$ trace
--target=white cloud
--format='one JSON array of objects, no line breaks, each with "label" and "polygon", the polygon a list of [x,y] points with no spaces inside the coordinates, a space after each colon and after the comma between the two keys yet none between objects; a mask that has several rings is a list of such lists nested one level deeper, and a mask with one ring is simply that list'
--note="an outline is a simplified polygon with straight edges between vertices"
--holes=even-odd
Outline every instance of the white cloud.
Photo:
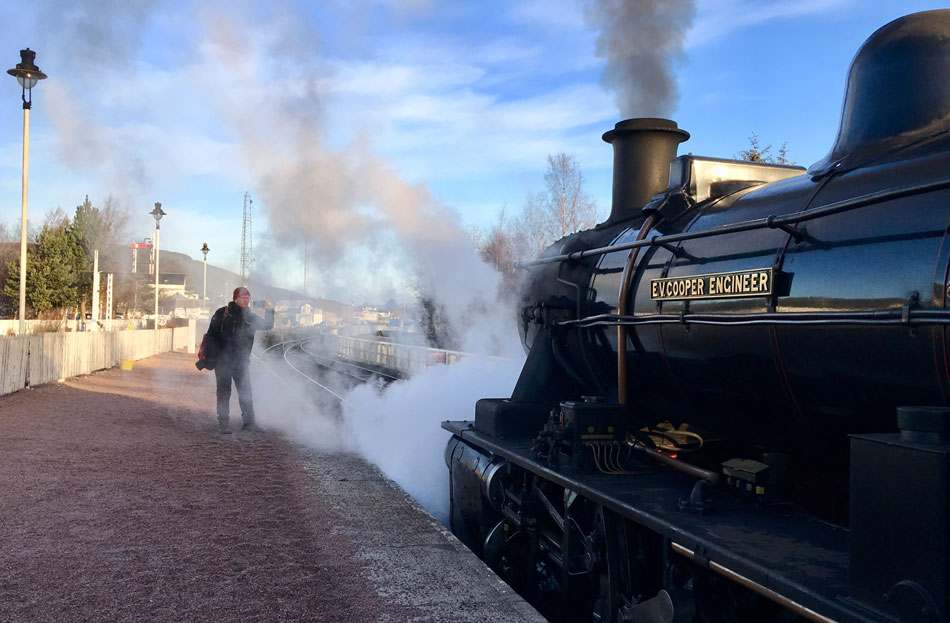
[{"label": "white cloud", "polygon": [[470,64],[459,64],[450,62],[428,63],[413,65],[404,63],[361,61],[338,61],[330,63],[334,77],[323,82],[323,86],[329,87],[336,93],[342,95],[399,96],[409,93],[424,93],[456,88],[476,82],[486,74],[485,70]]},{"label": "white cloud", "polygon": [[572,0],[556,2],[552,0],[525,0],[520,2],[513,3],[507,8],[506,15],[513,21],[525,27],[546,29],[555,33],[573,32],[575,33],[586,32],[581,1]]},{"label": "white cloud", "polygon": [[685,45],[687,51],[727,36],[735,32],[778,19],[809,16],[842,12],[855,4],[855,0],[808,0],[768,2],[762,2],[758,0],[699,0],[697,15],[692,27],[687,33]]}]

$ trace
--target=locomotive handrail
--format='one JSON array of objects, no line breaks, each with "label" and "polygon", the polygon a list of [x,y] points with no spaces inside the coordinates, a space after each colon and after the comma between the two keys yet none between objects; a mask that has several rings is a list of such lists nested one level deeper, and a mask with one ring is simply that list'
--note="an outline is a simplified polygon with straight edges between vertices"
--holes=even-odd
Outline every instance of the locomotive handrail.
[{"label": "locomotive handrail", "polygon": [[925,324],[950,324],[950,310],[936,309],[923,309],[909,310],[896,308],[885,310],[836,312],[768,312],[736,314],[732,313],[701,313],[687,312],[672,314],[627,315],[623,316],[616,314],[601,314],[581,319],[558,322],[557,326],[576,326],[581,327],[656,324],[679,324],[734,325],[739,326],[748,325],[779,324],[794,325],[798,324],[821,325],[850,324],[910,325]]},{"label": "locomotive handrail", "polygon": [[570,260],[578,260],[588,257],[648,246],[660,246],[671,243],[768,228],[773,229],[783,229],[787,226],[820,218],[894,199],[950,188],[950,177],[925,183],[901,186],[875,192],[813,208],[795,214],[777,215],[721,226],[713,229],[657,236],[643,240],[579,251],[515,264],[515,268],[525,268],[537,265]]}]

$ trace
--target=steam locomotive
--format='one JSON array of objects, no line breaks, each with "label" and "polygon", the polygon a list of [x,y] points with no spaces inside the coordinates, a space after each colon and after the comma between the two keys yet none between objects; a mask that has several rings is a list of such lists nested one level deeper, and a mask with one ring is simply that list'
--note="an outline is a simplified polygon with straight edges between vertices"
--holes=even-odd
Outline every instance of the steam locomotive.
[{"label": "steam locomotive", "polygon": [[950,9],[907,15],[879,29],[864,43],[850,66],[840,130],[828,156],[807,168],[675,154],[688,134],[666,119],[629,119],[602,136],[614,151],[612,213],[604,223],[560,240],[531,263],[518,312],[527,361],[511,397],[478,400],[473,421],[444,421],[452,436],[444,454],[450,471],[451,528],[460,539],[552,621],[673,622],[808,621],[950,621],[950,335]]}]

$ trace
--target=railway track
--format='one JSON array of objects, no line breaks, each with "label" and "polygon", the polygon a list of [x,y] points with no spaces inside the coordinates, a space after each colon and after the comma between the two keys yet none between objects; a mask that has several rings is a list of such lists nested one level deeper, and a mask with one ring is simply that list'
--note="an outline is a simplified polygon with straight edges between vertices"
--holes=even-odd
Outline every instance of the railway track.
[{"label": "railway track", "polygon": [[277,343],[262,351],[258,358],[267,369],[290,386],[295,386],[284,375],[290,370],[305,383],[304,387],[318,396],[330,399],[340,405],[347,404],[344,395],[358,385],[372,383],[380,388],[403,377],[398,372],[388,371],[380,367],[373,367],[344,360],[321,352],[320,343],[322,338],[296,339]]}]

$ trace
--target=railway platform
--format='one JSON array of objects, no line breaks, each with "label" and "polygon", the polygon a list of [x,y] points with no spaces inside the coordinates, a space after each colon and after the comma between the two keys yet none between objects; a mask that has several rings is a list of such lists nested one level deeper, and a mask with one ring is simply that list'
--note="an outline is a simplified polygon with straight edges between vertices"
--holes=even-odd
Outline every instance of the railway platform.
[{"label": "railway platform", "polygon": [[540,621],[544,620],[410,498],[372,466],[356,457],[306,450],[276,433],[249,433],[219,434],[213,416],[213,375],[195,371],[193,354],[168,353],[136,362],[131,371],[113,369],[0,396],[0,621]]}]

